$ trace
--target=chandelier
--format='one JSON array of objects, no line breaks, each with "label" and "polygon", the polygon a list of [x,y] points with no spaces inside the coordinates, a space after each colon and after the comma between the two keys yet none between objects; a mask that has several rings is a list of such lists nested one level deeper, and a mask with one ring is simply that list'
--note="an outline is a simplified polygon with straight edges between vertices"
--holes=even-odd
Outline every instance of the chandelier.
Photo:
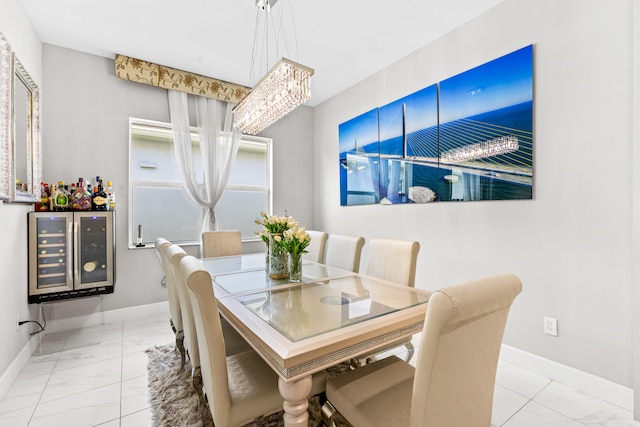
[{"label": "chandelier", "polygon": [[442,153],[440,157],[441,162],[446,163],[459,163],[481,159],[509,153],[519,149],[519,144],[517,136],[508,135],[491,140],[473,144],[458,148],[448,150]]},{"label": "chandelier", "polygon": [[[283,57],[282,57],[255,86],[248,95],[239,102],[233,110],[234,116],[234,128],[245,134],[255,135],[283,117],[310,98],[310,79],[315,70]],[[256,7],[268,12],[278,0],[256,0]]]}]

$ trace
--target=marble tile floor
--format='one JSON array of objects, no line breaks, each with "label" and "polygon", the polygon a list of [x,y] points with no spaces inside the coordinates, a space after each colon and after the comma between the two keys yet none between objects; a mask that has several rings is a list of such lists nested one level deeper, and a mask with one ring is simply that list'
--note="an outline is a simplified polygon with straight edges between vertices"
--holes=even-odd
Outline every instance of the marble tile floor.
[{"label": "marble tile floor", "polygon": [[[134,321],[113,323],[65,332],[45,334],[40,347],[33,355],[0,404],[0,427],[61,427],[90,426],[113,427],[144,427],[152,425],[147,389],[147,356],[144,350],[154,345],[163,345],[173,342],[173,333],[169,326],[167,315],[161,314]],[[640,427],[640,422],[633,421],[631,412],[579,392],[510,364],[500,362],[496,381],[492,427],[536,427],[545,426],[578,427],[583,426]],[[416,335],[414,345],[420,339]]]}]

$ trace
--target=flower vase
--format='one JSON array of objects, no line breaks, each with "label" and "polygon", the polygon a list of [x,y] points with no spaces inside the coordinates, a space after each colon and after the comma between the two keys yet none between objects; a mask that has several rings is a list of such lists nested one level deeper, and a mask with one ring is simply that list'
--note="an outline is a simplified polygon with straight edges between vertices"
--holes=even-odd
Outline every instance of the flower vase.
[{"label": "flower vase", "polygon": [[289,254],[289,276],[290,282],[301,282],[302,278],[302,254]]},{"label": "flower vase", "polygon": [[275,279],[285,279],[289,277],[288,264],[288,254],[278,241],[283,236],[280,234],[269,234],[269,256],[268,273],[270,278]]}]

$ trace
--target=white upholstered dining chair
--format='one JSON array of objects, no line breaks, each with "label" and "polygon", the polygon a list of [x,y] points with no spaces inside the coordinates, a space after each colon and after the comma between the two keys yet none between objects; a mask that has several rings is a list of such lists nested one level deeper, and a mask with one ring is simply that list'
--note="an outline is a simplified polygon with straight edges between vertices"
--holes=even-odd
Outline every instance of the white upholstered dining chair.
[{"label": "white upholstered dining chair", "polygon": [[[225,355],[225,346],[219,314],[209,273],[204,269],[201,262],[192,256],[187,256],[180,259],[179,270],[187,287],[194,314],[196,331],[199,344],[201,367],[205,394],[216,427],[227,427],[243,425],[261,416],[276,412],[283,408],[283,401],[278,388],[278,376],[261,358],[256,352],[251,350],[229,356]],[[321,373],[313,376],[311,394],[323,392],[326,382],[326,373]]]},{"label": "white upholstered dining chair", "polygon": [[454,426],[475,427],[490,427],[495,379],[500,349],[508,313],[515,297],[521,292],[522,284],[514,274],[502,274],[448,287],[433,293],[429,301],[415,368],[395,357],[386,358],[338,376],[327,383],[327,396],[329,403],[323,409],[324,415],[336,410],[354,426],[381,427],[393,426],[430,427]]},{"label": "white upholstered dining chair", "polygon": [[183,367],[186,360],[186,351],[184,345],[184,330],[183,326],[181,308],[175,288],[175,279],[172,267],[167,254],[168,249],[173,245],[167,239],[161,238],[156,239],[154,248],[160,258],[165,277],[165,281],[167,290],[169,307],[170,323],[176,337],[176,345],[181,355],[181,367]]},{"label": "white upholstered dining chair", "polygon": [[309,246],[307,248],[307,253],[303,254],[303,257],[312,261],[320,263],[323,263],[325,258],[325,247],[328,235],[328,233],[322,231],[306,230],[309,235],[311,239]]},{"label": "white upholstered dining chair", "polygon": [[410,240],[390,239],[381,239],[378,238],[369,240],[368,259],[365,275],[371,276],[403,285],[414,286],[416,273],[417,258],[420,248],[419,242]]},{"label": "white upholstered dining chair", "polygon": [[[368,260],[365,274],[402,285],[414,287],[415,281],[417,263],[417,258],[420,248],[419,242],[410,240],[390,239],[382,239],[370,239],[368,253]],[[393,342],[377,353],[380,353],[396,347],[404,346],[407,351],[405,359],[408,362],[412,357],[415,350],[410,338],[403,338]],[[359,364],[368,363],[376,354],[360,359]]]},{"label": "white upholstered dining chair", "polygon": [[351,271],[357,273],[359,272],[362,249],[365,243],[365,239],[361,236],[357,236],[334,234],[330,234],[327,240],[325,255],[325,264]]},{"label": "white upholstered dining chair", "polygon": [[[192,381],[193,387],[197,390],[202,390],[202,380],[198,341],[195,326],[195,322],[190,300],[187,293],[186,286],[182,277],[178,272],[180,261],[187,254],[179,245],[172,245],[168,248],[166,253],[174,280],[174,288],[180,308],[184,337],[186,344],[187,353],[191,362],[192,372]],[[221,319],[226,351],[228,355],[250,350],[250,346],[227,321]]]},{"label": "white upholstered dining chair", "polygon": [[237,230],[221,230],[219,231],[208,231],[202,233],[202,257],[205,258],[225,256],[242,255],[242,249],[241,232]]}]

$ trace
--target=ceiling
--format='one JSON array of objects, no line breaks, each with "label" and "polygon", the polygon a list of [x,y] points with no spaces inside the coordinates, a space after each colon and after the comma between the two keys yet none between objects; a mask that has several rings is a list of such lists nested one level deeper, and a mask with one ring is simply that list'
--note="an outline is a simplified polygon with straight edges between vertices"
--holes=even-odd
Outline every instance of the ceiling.
[{"label": "ceiling", "polygon": [[[251,77],[253,44],[258,10],[252,0],[21,0],[42,42],[111,58],[117,53],[147,61],[247,86],[253,86],[257,79]],[[297,52],[289,46],[289,53],[280,51],[281,55],[315,69],[312,79],[312,98],[305,104],[315,106],[497,5],[505,0],[399,0],[394,2],[377,0],[279,0],[270,13],[278,12],[285,22],[282,27],[288,45],[298,46]],[[253,66],[255,73],[262,75],[275,63],[275,59],[261,67]]]}]

